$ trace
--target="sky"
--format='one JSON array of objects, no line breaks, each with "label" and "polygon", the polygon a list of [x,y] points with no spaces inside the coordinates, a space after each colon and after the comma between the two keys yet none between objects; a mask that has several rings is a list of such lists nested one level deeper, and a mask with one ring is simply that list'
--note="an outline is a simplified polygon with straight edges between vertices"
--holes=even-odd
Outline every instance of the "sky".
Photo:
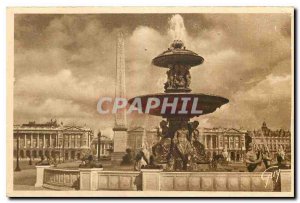
[{"label": "sky", "polygon": [[[164,92],[163,84],[166,80],[166,69],[153,66],[151,60],[169,47],[173,40],[179,38],[185,43],[186,48],[199,54],[205,59],[204,63],[191,69],[192,80],[191,87],[193,93],[202,93],[222,96],[228,98],[230,102],[213,113],[196,118],[202,127],[212,127],[243,128],[248,130],[259,129],[264,120],[271,129],[291,129],[291,90],[293,79],[291,71],[291,14],[88,14],[69,14],[65,15],[49,14],[15,14],[14,53],[14,124],[28,123],[28,121],[44,122],[54,119],[65,124],[87,125],[96,131],[100,130],[110,137],[114,123],[114,115],[100,115],[97,111],[97,104],[99,97],[108,96],[114,96],[115,88],[116,54],[116,41],[117,33],[122,31],[125,37],[126,63],[126,94],[128,98],[140,95]],[[153,116],[128,116],[128,126],[145,126],[149,128],[157,126],[161,118]]]}]

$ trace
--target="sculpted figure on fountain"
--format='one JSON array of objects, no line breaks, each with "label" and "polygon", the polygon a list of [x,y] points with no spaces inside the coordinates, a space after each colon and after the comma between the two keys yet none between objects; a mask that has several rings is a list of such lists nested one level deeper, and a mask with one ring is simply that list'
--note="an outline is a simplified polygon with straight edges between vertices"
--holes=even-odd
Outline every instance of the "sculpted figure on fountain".
[{"label": "sculpted figure on fountain", "polygon": [[194,122],[189,122],[188,126],[189,132],[189,138],[188,136],[189,141],[192,141],[193,137],[194,139],[195,137],[200,135],[199,130],[197,129],[199,125],[199,122],[197,121],[192,121]]},{"label": "sculpted figure on fountain", "polygon": [[167,76],[167,81],[164,88],[165,88],[166,92],[171,91],[181,90],[187,92],[185,91],[190,91],[189,87],[191,82],[191,75],[189,71],[190,67],[183,65],[175,64],[177,65],[171,65],[169,66],[169,70],[166,72]]},{"label": "sculpted figure on fountain", "polygon": [[175,71],[174,69],[171,65],[170,68],[167,72],[166,75],[167,73],[167,82],[165,84],[165,90],[175,88],[175,82],[174,84],[175,74],[176,76]]},{"label": "sculpted figure on fountain", "polygon": [[189,135],[189,131],[186,123],[182,121],[181,125],[180,129],[179,129],[175,132],[174,139],[174,149],[173,154],[175,162],[174,165],[175,163],[174,169],[177,170],[187,170],[188,161],[189,161],[191,156],[193,152],[193,149],[191,144],[189,140],[188,139]]},{"label": "sculpted figure on fountain", "polygon": [[[205,152],[204,146],[201,142],[201,137],[198,129],[196,128],[199,126],[199,122],[197,121],[190,122],[182,120],[175,120],[171,121],[171,126],[167,125],[170,123],[164,120],[160,122],[160,127],[157,131],[157,135],[159,138],[159,142],[152,147],[152,152],[154,156],[157,163],[167,163],[167,170],[171,171],[182,170],[193,170],[193,168],[197,168],[196,165],[200,163],[207,163],[207,158]],[[175,129],[173,129],[175,126],[180,126]]]},{"label": "sculpted figure on fountain", "polygon": [[192,143],[194,152],[193,157],[193,162],[198,163],[196,164],[204,163],[208,162],[205,152],[205,148],[203,144],[200,142],[200,138],[199,134],[194,134],[194,135]]},{"label": "sculpted figure on fountain", "polygon": [[191,81],[191,75],[189,71],[189,68],[187,68],[185,75],[186,84],[185,88],[189,88]]},{"label": "sculpted figure on fountain", "polygon": [[172,142],[171,141],[170,133],[167,121],[164,120],[160,122],[160,130],[158,127],[157,131],[157,135],[159,139],[158,143],[153,146],[152,148],[152,152],[155,157],[156,157],[156,161],[162,163],[166,163],[168,159],[170,153],[171,147]]}]

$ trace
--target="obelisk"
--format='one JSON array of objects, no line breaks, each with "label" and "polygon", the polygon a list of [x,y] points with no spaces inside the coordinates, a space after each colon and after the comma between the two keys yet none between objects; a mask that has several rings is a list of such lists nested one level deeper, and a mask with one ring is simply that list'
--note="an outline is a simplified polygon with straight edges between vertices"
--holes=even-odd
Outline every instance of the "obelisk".
[{"label": "obelisk", "polygon": [[[115,122],[113,130],[114,132],[114,150],[112,154],[112,161],[115,162],[121,162],[126,150],[127,146],[127,142],[128,136],[127,132],[126,109],[124,108],[118,110],[115,115]],[[124,41],[124,37],[122,32],[118,33],[116,49],[116,77],[115,94],[115,98],[126,98],[125,74],[125,58]]]}]

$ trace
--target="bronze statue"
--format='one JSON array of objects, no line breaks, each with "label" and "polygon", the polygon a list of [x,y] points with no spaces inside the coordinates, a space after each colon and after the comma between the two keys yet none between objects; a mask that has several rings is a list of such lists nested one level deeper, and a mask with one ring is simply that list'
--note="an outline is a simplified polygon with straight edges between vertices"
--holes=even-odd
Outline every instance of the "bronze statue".
[{"label": "bronze statue", "polygon": [[165,84],[165,90],[170,89],[185,89],[189,88],[191,81],[191,77],[188,66],[179,65],[175,65],[173,66],[169,66],[169,70],[166,72],[167,76],[167,81]]},{"label": "bronze statue", "polygon": [[191,75],[188,69],[186,75],[185,73],[186,84],[185,88],[189,88],[191,81]]},{"label": "bronze statue", "polygon": [[165,137],[169,137],[168,133],[169,131],[168,122],[164,120],[163,119],[160,123],[161,133],[160,132],[160,137],[164,138]]},{"label": "bronze statue", "polygon": [[168,157],[170,153],[171,145],[171,140],[169,131],[168,122],[163,120],[160,123],[161,132],[158,127],[157,134],[158,138],[159,136],[159,140],[152,148],[152,152],[155,157],[157,162],[164,163],[162,162],[167,162]]},{"label": "bronze statue", "polygon": [[178,88],[184,88],[186,86],[186,82],[184,76],[182,75],[176,75],[175,80],[175,87]]},{"label": "bronze statue", "polygon": [[176,71],[174,67],[170,66],[169,68],[171,68],[166,72],[167,76],[167,82],[165,84],[165,89],[170,89],[175,88],[175,81]]},{"label": "bronze statue", "polygon": [[197,163],[202,163],[207,162],[206,154],[205,153],[205,149],[204,145],[200,142],[200,135],[198,130],[195,132],[194,130],[193,135],[193,139],[192,143],[194,152],[193,157],[193,161]]},{"label": "bronze statue", "polygon": [[197,129],[199,125],[199,122],[197,121],[192,121],[194,122],[190,122],[188,123],[188,127],[189,133],[188,140],[191,142],[193,138],[195,135],[195,134],[199,135],[199,130]]},{"label": "bronze statue", "polygon": [[175,163],[175,170],[178,169],[187,170],[188,158],[193,152],[193,149],[191,144],[189,140],[188,141],[189,131],[186,123],[182,123],[180,129],[179,129],[175,132],[174,139],[174,147],[172,155],[174,156]]}]

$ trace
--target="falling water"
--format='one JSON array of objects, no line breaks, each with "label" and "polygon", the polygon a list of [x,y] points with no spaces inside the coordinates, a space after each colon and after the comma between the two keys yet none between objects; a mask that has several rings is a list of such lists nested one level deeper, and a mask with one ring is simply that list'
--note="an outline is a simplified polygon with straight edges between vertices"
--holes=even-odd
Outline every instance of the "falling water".
[{"label": "falling water", "polygon": [[183,40],[181,41],[186,42],[186,36],[187,36],[183,18],[181,15],[177,14],[174,14],[169,20],[169,28],[168,32],[169,34],[172,38],[172,40]]}]

